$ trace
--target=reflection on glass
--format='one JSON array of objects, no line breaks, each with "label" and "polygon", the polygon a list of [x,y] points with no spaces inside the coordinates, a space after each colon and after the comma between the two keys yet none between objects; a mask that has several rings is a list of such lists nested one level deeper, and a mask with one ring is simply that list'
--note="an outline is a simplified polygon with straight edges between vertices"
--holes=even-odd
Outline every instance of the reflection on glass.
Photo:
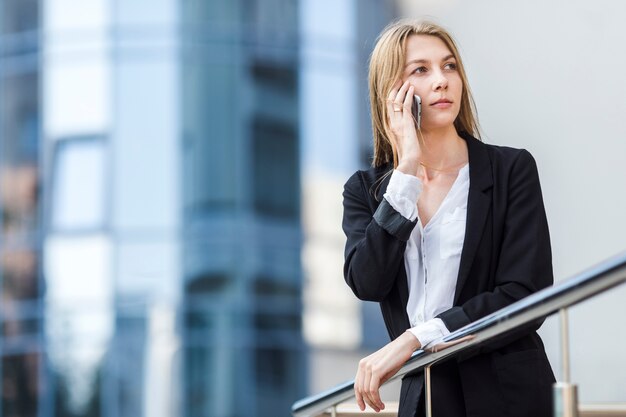
[{"label": "reflection on glass", "polygon": [[2,325],[0,336],[2,351],[0,366],[0,414],[4,417],[36,417],[43,385],[39,377],[42,361],[40,338],[41,321],[38,298],[41,291],[38,278],[39,254],[36,235],[39,224],[37,216],[39,200],[38,166],[39,114],[38,92],[39,86],[37,61],[31,58],[38,50],[39,1],[34,0],[5,0],[0,3],[0,40],[3,46],[0,61],[0,207],[2,215],[0,258],[0,317]]},{"label": "reflection on glass", "polygon": [[107,238],[101,234],[75,237],[48,237],[44,245],[45,261],[44,272],[47,279],[47,288],[45,302],[47,352],[53,372],[57,375],[64,402],[58,406],[78,416],[86,415],[94,396],[99,396],[97,381],[114,328],[114,319],[112,305],[112,283],[110,269],[110,245]]}]

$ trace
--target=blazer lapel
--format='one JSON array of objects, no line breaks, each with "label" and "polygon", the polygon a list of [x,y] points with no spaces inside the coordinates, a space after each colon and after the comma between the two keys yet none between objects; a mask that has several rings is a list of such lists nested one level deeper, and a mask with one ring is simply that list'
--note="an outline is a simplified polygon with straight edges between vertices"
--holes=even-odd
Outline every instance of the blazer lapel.
[{"label": "blazer lapel", "polygon": [[486,149],[481,142],[469,135],[461,135],[467,142],[468,150],[470,183],[469,190],[465,238],[461,256],[454,300],[455,305],[467,279],[482,236],[485,223],[491,205],[493,180],[491,162]]}]

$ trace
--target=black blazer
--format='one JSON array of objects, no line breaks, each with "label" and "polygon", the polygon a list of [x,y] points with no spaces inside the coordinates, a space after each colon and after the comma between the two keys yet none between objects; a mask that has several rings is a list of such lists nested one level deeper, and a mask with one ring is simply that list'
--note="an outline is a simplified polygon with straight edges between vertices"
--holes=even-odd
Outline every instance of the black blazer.
[{"label": "black blazer", "polygon": [[[549,233],[535,160],[528,151],[485,144],[467,134],[461,134],[468,147],[470,178],[465,239],[462,251],[453,307],[438,315],[451,332],[552,284],[553,276]],[[346,236],[344,275],[346,281],[358,298],[379,303],[390,338],[394,339],[410,327],[406,309],[408,298],[408,287],[404,261],[406,243],[417,221],[412,222],[403,217],[383,198],[390,176],[383,177],[393,168],[389,165],[355,173],[344,185],[344,209],[342,226]],[[513,332],[505,338],[452,361],[452,365],[433,366],[433,412],[436,416],[453,398],[463,402],[469,416],[551,416],[551,385],[554,379],[542,342],[536,333],[541,321]],[[403,378],[399,416],[414,416],[423,388],[422,373]],[[457,379],[459,388],[448,388],[452,379]]]}]

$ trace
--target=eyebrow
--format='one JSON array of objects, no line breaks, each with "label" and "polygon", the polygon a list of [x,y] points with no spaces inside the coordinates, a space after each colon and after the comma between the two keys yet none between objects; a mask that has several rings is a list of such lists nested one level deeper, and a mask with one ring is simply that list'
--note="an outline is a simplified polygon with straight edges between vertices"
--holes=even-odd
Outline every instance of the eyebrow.
[{"label": "eyebrow", "polygon": [[[407,63],[405,66],[405,68],[412,64],[419,63],[428,63],[431,61],[424,59],[416,59],[408,62]],[[440,61],[446,61],[450,59],[456,59],[453,54],[450,54],[446,56]]]}]

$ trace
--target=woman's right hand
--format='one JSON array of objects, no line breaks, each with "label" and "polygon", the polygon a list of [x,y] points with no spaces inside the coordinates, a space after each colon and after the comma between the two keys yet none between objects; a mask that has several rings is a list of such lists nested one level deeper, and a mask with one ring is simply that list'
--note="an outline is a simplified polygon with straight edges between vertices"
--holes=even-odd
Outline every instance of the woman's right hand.
[{"label": "woman's right hand", "polygon": [[411,109],[413,103],[414,91],[414,87],[407,81],[402,84],[399,81],[390,92],[387,100],[387,104],[389,119],[389,123],[394,137],[390,138],[398,154],[398,164],[397,169],[406,174],[412,175],[416,176],[419,166],[419,161],[421,153],[414,121]]},{"label": "woman's right hand", "polygon": [[385,406],[380,397],[379,389],[381,385],[398,372],[405,363],[417,349],[421,348],[421,343],[411,332],[407,331],[387,344],[382,348],[370,355],[360,361],[354,383],[355,398],[360,409],[364,411],[367,404],[377,412],[383,410]]}]

